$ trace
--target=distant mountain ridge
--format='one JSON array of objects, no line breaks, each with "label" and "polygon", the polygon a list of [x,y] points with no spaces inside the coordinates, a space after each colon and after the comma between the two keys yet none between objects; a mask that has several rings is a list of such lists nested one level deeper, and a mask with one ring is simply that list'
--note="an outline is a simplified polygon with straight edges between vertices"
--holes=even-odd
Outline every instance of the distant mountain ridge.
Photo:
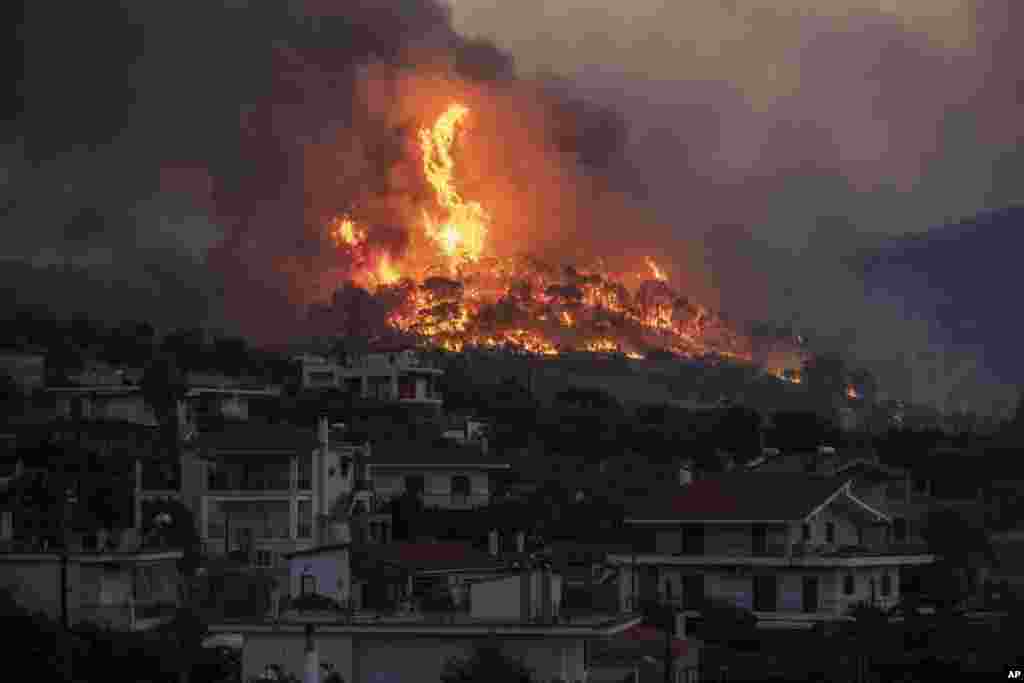
[{"label": "distant mountain ridge", "polygon": [[878,248],[860,254],[860,272],[869,294],[881,294],[902,299],[907,305],[908,310],[936,321],[949,335],[953,344],[981,347],[990,370],[1004,382],[1024,383],[1024,362],[1019,349],[1024,327],[1015,305],[1024,264],[1024,205],[981,213],[973,218],[931,229],[925,232],[889,240]]}]

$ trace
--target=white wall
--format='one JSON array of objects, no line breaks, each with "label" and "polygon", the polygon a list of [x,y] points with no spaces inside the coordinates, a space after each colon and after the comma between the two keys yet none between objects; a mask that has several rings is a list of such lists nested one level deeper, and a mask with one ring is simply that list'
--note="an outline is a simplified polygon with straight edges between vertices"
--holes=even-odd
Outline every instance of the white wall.
[{"label": "white wall", "polygon": [[[475,618],[488,619],[517,620],[522,618],[522,575],[512,575],[492,580],[471,583],[470,592],[471,613]],[[530,617],[540,616],[542,612],[542,591],[543,571],[533,571],[530,576]],[[551,573],[551,614],[556,617],[559,615],[562,596],[562,577],[555,573]]]},{"label": "white wall", "polygon": [[289,562],[290,594],[293,598],[301,595],[301,578],[307,571],[316,577],[316,593],[341,601],[347,601],[351,594],[351,574],[348,548],[342,548],[311,555],[291,558]]},{"label": "white wall", "polygon": [[473,618],[485,619],[520,619],[521,608],[520,597],[520,584],[521,578],[518,574],[493,580],[484,581],[472,584],[470,588],[470,601]]},{"label": "white wall", "polygon": [[[448,658],[471,656],[475,643],[469,639],[421,638],[370,637],[366,636],[357,639],[357,668],[352,679],[358,683],[401,683],[439,680]],[[542,638],[505,638],[498,641],[503,652],[508,656],[518,659],[535,672],[537,680],[545,682],[557,677],[571,682],[584,680],[584,644],[581,638]]]}]

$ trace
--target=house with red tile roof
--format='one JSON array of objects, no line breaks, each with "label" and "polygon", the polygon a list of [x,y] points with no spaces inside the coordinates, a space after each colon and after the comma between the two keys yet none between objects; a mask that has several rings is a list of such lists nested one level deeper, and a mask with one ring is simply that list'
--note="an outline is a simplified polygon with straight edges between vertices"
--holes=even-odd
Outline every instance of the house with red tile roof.
[{"label": "house with red tile roof", "polygon": [[666,601],[696,614],[709,602],[724,602],[753,612],[762,620],[805,622],[842,617],[851,606],[865,601],[887,609],[899,602],[900,570],[935,561],[923,548],[893,542],[890,518],[854,494],[851,478],[821,477],[798,473],[765,473],[737,472],[710,476],[634,503],[625,521],[633,529],[634,551],[609,558],[620,568],[620,594],[623,604],[631,607],[652,599]]}]

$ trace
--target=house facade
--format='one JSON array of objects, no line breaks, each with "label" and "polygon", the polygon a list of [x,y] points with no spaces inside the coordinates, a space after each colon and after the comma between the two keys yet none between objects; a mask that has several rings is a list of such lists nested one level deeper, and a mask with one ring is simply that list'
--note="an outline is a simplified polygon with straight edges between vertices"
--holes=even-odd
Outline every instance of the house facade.
[{"label": "house facade", "polygon": [[[439,680],[449,658],[468,658],[479,645],[497,646],[505,655],[520,660],[536,673],[538,680],[578,683],[588,680],[589,649],[595,641],[612,638],[639,623],[640,617],[604,616],[585,623],[533,624],[471,621],[460,623],[413,621],[389,623],[338,623],[334,620],[314,623],[312,653],[318,663],[327,663],[347,681],[359,683],[395,683]],[[242,638],[242,680],[261,675],[269,666],[278,665],[286,672],[298,675],[307,670],[309,655],[305,630],[306,621],[248,624],[220,624],[211,626],[211,633],[240,634]]]},{"label": "house facade", "polygon": [[[641,621],[639,615],[592,612],[569,616],[559,612],[560,581],[552,570],[537,565],[517,569],[474,566],[487,558],[469,559],[453,556],[448,547],[441,552],[425,553],[426,548],[408,544],[403,548],[386,549],[377,559],[383,564],[402,560],[418,567],[416,574],[475,577],[466,587],[469,595],[454,607],[432,609],[428,603],[410,605],[403,599],[396,600],[391,611],[382,611],[379,605],[355,606],[347,612],[287,612],[258,623],[221,623],[210,628],[212,633],[241,634],[243,642],[242,656],[243,680],[260,674],[273,664],[296,675],[305,670],[327,663],[347,681],[438,681],[448,659],[468,657],[481,645],[497,646],[505,655],[521,660],[543,681],[583,682],[588,678],[593,646],[598,641],[615,637]],[[321,562],[303,571],[336,584],[345,575],[336,569],[353,556],[349,548],[322,548]],[[298,553],[292,558],[299,566],[310,564],[311,553]],[[370,581],[387,583],[387,572],[380,572]],[[313,588],[315,579],[309,578],[306,587]]]},{"label": "house facade", "polygon": [[339,389],[364,398],[440,407],[442,402],[439,383],[443,370],[425,359],[421,353],[412,348],[401,347],[362,354],[354,354],[340,361],[332,360],[322,356],[304,355],[294,358],[300,367],[302,389]]},{"label": "house facade", "polygon": [[364,458],[370,447],[333,442],[327,421],[322,419],[316,432],[282,424],[241,423],[203,436],[198,445],[205,471],[199,496],[197,520],[205,548],[213,555],[242,551],[255,565],[273,569],[285,569],[281,555],[313,547],[331,533],[332,523],[346,521],[353,505],[366,498],[366,506],[373,506],[372,493],[365,485]]},{"label": "house facade", "polygon": [[[0,552],[0,585],[11,589],[15,600],[30,610],[42,612],[59,623],[66,605],[69,625],[87,622],[105,624],[113,628],[135,630],[149,628],[170,619],[179,605],[180,578],[176,563],[182,556],[182,551],[100,552],[84,552],[71,550],[64,559],[60,553],[30,553]],[[61,599],[62,588],[66,592],[65,603]]]},{"label": "house facade", "polygon": [[887,609],[899,601],[900,571],[934,561],[921,547],[892,542],[891,518],[859,499],[852,491],[852,481],[795,474],[737,473],[702,479],[681,488],[674,496],[656,500],[627,520],[637,539],[633,554],[614,555],[609,559],[620,567],[620,596],[624,606],[631,608],[649,599],[665,600],[695,614],[708,603],[726,603],[754,612],[760,620],[805,622],[841,618],[852,606],[865,602]]},{"label": "house facade", "polygon": [[379,500],[386,501],[406,493],[418,494],[427,506],[449,509],[470,509],[487,505],[492,498],[496,474],[509,469],[510,465],[488,452],[485,444],[460,444],[444,440],[433,442],[396,440],[375,445],[372,454],[367,460],[368,475]]}]

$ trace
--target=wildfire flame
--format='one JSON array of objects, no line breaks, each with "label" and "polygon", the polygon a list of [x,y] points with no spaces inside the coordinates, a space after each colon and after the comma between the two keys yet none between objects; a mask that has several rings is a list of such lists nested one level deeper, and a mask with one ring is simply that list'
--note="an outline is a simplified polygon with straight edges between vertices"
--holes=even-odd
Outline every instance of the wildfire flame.
[{"label": "wildfire flame", "polygon": [[351,218],[345,216],[332,219],[328,226],[328,230],[329,234],[336,246],[346,245],[350,247],[358,247],[362,245],[366,242],[367,235],[365,230],[357,226]]},{"label": "wildfire flame", "polygon": [[649,268],[654,279],[661,282],[667,282],[667,276],[650,257],[646,257],[645,260],[648,267]]},{"label": "wildfire flame", "polygon": [[451,274],[456,274],[460,266],[468,262],[477,262],[483,254],[489,219],[488,214],[478,202],[466,202],[459,194],[453,180],[455,165],[451,150],[455,140],[456,128],[469,113],[469,109],[461,104],[453,104],[440,116],[431,128],[424,128],[419,131],[420,148],[422,153],[424,175],[434,190],[439,204],[447,216],[440,222],[424,210],[423,217],[426,235],[435,241],[448,261]]},{"label": "wildfire flame", "polygon": [[[649,257],[645,261],[650,274],[641,273],[639,290],[631,291],[607,273],[603,264],[591,270],[568,268],[561,271],[526,257],[499,259],[485,253],[490,215],[479,203],[463,199],[456,186],[456,166],[453,146],[470,109],[454,103],[430,126],[417,131],[423,175],[434,191],[435,206],[423,210],[423,231],[429,253],[393,254],[373,242],[371,232],[355,218],[345,215],[328,220],[327,232],[334,245],[351,257],[351,278],[360,286],[391,301],[387,322],[392,328],[453,352],[474,348],[511,350],[550,357],[569,349],[614,354],[638,360],[653,348],[688,357],[713,355],[750,360],[749,343],[706,308],[679,295],[668,286],[666,273]],[[435,276],[440,266],[450,279]]]}]

